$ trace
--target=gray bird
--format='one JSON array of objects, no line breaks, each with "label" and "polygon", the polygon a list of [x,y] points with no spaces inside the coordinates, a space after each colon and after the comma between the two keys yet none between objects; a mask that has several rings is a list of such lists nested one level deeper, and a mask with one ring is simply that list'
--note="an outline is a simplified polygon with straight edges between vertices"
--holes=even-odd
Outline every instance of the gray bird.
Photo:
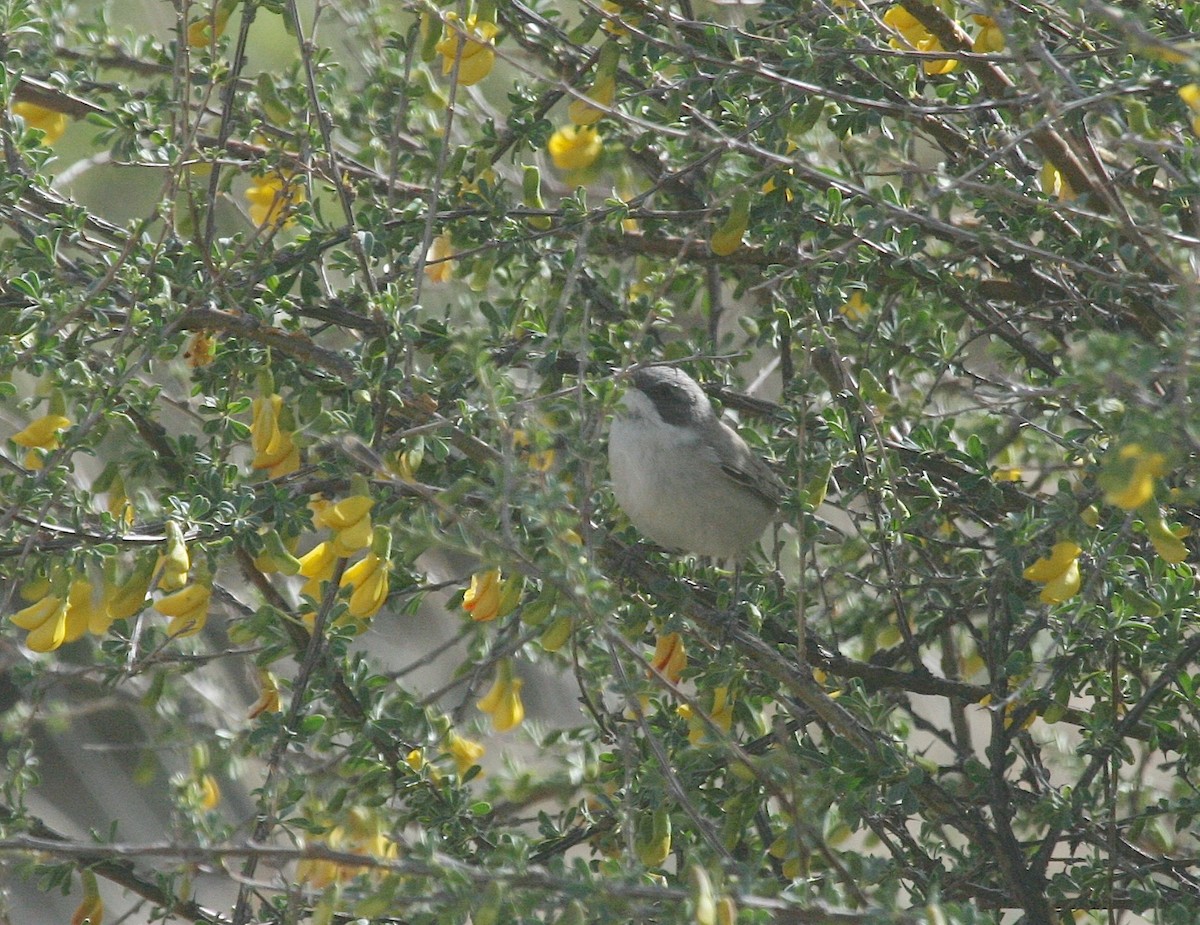
[{"label": "gray bird", "polygon": [[748,553],[776,512],[785,491],[784,485],[737,433],[718,418],[707,396],[693,378],[676,368],[658,366],[636,369],[624,399],[624,407],[612,423],[609,440],[610,476],[616,500],[639,532],[664,547],[719,559],[739,559]]}]

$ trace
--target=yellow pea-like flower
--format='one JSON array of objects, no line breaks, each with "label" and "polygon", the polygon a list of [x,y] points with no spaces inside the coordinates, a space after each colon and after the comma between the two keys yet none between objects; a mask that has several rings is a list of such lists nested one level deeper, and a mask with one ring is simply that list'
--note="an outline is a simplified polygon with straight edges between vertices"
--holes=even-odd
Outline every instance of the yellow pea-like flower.
[{"label": "yellow pea-like flower", "polygon": [[171,637],[194,635],[202,630],[206,622],[212,591],[212,587],[201,583],[192,583],[156,602],[154,606],[159,613],[171,618],[167,631]]},{"label": "yellow pea-like flower", "polygon": [[254,181],[244,194],[248,203],[251,220],[256,227],[276,229],[290,227],[295,221],[290,214],[296,206],[305,201],[304,187],[291,171],[280,170],[271,174],[254,176]]},{"label": "yellow pea-like flower", "polygon": [[89,579],[81,577],[72,581],[68,591],[68,609],[66,617],[66,633],[63,642],[71,642],[77,640],[90,631],[93,635],[104,635],[111,625],[113,619],[109,616],[107,602]]},{"label": "yellow pea-like flower", "polygon": [[298,574],[311,580],[322,581],[327,580],[332,576],[337,558],[332,542],[326,541],[316,545],[308,552],[299,558],[299,565]]},{"label": "yellow pea-like flower", "polygon": [[187,43],[191,48],[206,47],[223,34],[229,19],[233,11],[233,5],[221,1],[210,15],[205,15],[189,24],[187,31]]},{"label": "yellow pea-like flower", "polygon": [[315,519],[319,525],[337,531],[343,530],[356,525],[368,516],[374,504],[374,500],[364,495],[354,495],[324,507],[316,514]]},{"label": "yellow pea-like flower", "polygon": [[[729,690],[727,686],[718,686],[713,690],[711,703],[708,713],[708,718],[723,732],[728,733],[732,727],[733,709],[734,702],[729,695]],[[709,730],[707,725],[701,717],[693,714],[689,718],[689,741],[694,745],[706,741],[709,737]]]},{"label": "yellow pea-like flower", "polygon": [[495,619],[498,615],[502,583],[502,572],[498,569],[490,569],[473,574],[470,585],[464,595],[462,606],[476,622],[485,622]]},{"label": "yellow pea-like flower", "polygon": [[373,527],[370,516],[366,515],[357,522],[347,528],[336,531],[332,540],[333,549],[339,557],[348,557],[367,546],[371,540]]},{"label": "yellow pea-like flower", "polygon": [[1004,50],[1006,42],[1003,32],[994,18],[980,14],[972,14],[970,18],[980,27],[980,31],[973,41],[972,46],[972,52],[984,54],[999,52]]},{"label": "yellow pea-like flower", "polygon": [[[889,39],[889,43],[894,49],[901,50],[915,49],[920,52],[930,52],[945,51],[938,39],[930,33],[920,21],[901,5],[897,4],[888,9],[883,16],[883,22],[900,35]],[[953,59],[929,59],[923,61],[923,67],[926,74],[931,76],[947,74],[956,68],[958,62]]]},{"label": "yellow pea-like flower", "polygon": [[1070,541],[1060,541],[1053,546],[1049,557],[1040,558],[1024,570],[1023,577],[1027,580],[1045,585],[1038,598],[1044,603],[1051,604],[1062,603],[1078,592],[1081,582],[1078,559],[1082,549],[1075,543]]},{"label": "yellow pea-like flower", "polygon": [[210,774],[204,774],[198,781],[200,793],[200,808],[206,811],[211,811],[219,805],[221,800],[221,791],[215,778]]},{"label": "yellow pea-like flower", "polygon": [[260,695],[257,701],[252,705],[247,714],[247,719],[253,719],[265,713],[281,711],[281,696],[277,679],[270,671],[260,668],[257,673],[260,689]]},{"label": "yellow pea-like flower", "polygon": [[1109,454],[1104,461],[1099,479],[1100,485],[1105,491],[1104,500],[1108,503],[1128,511],[1136,510],[1151,500],[1154,494],[1155,480],[1167,474],[1165,455],[1159,452],[1145,450],[1139,443],[1130,443]]},{"label": "yellow pea-like flower", "polygon": [[1191,111],[1193,117],[1191,125],[1194,133],[1200,135],[1200,84],[1190,83],[1179,89],[1178,93],[1180,97],[1187,105]]},{"label": "yellow pea-like flower", "polygon": [[277,394],[255,398],[252,404],[251,445],[256,457],[265,452],[278,431],[277,417],[282,404],[282,397]]},{"label": "yellow pea-like flower", "polygon": [[426,277],[431,283],[440,284],[447,282],[453,277],[455,261],[452,259],[455,253],[453,242],[450,236],[446,234],[442,234],[433,238],[426,256],[424,271]]},{"label": "yellow pea-like flower", "polygon": [[292,417],[290,412],[284,405],[282,397],[276,393],[254,399],[252,408],[251,444],[255,454],[251,464],[254,469],[268,469],[273,478],[298,469],[299,454],[292,438],[291,425]]},{"label": "yellow pea-like flower", "polygon": [[20,117],[25,123],[28,128],[43,131],[45,144],[52,145],[65,133],[68,123],[67,116],[61,112],[29,102],[16,102],[12,108],[13,114]]},{"label": "yellow pea-like flower", "polygon": [[30,450],[25,457],[24,464],[27,469],[37,470],[42,468],[42,453],[51,453],[60,446],[59,436],[60,432],[70,426],[72,422],[61,414],[50,413],[34,420],[22,430],[13,435],[10,439],[15,443]]},{"label": "yellow pea-like flower", "polygon": [[495,681],[485,696],[477,702],[477,708],[491,716],[494,729],[498,732],[506,732],[520,725],[524,718],[525,712],[520,696],[523,681],[515,676],[510,659],[503,659],[499,664]]},{"label": "yellow pea-like flower", "polygon": [[464,774],[472,767],[478,763],[485,753],[485,748],[482,744],[466,738],[451,729],[444,746],[444,751],[454,760],[457,770],[460,775]]},{"label": "yellow pea-like flower", "polygon": [[1188,551],[1182,540],[1191,532],[1186,528],[1182,527],[1172,528],[1158,511],[1152,511],[1145,519],[1147,532],[1153,546],[1160,556],[1170,564],[1177,564],[1183,562],[1187,557]]},{"label": "yellow pea-like flower", "polygon": [[436,44],[436,52],[442,56],[442,76],[450,76],[454,71],[456,60],[458,64],[457,81],[461,86],[471,86],[483,80],[492,70],[495,60],[495,39],[500,30],[494,22],[479,22],[475,16],[470,16],[462,23],[456,13],[446,13],[446,35]]},{"label": "yellow pea-like flower", "polygon": [[372,551],[358,562],[346,569],[339,586],[352,588],[349,604],[349,614],[353,617],[364,621],[375,615],[387,599],[389,588],[390,561]]},{"label": "yellow pea-like flower", "polygon": [[673,632],[658,637],[654,653],[651,660],[652,667],[674,684],[678,683],[687,664],[687,655],[682,636],[677,632]]},{"label": "yellow pea-like flower", "polygon": [[849,299],[840,306],[838,310],[842,316],[853,322],[861,321],[870,314],[870,305],[866,302],[863,290],[854,290]]},{"label": "yellow pea-like flower", "polygon": [[335,503],[324,505],[318,509],[314,517],[314,522],[320,527],[327,527],[333,531],[334,535],[331,541],[334,554],[340,557],[348,557],[371,543],[373,530],[370,513],[375,501],[365,494],[356,494]]},{"label": "yellow pea-like flower", "polygon": [[17,444],[24,447],[51,450],[58,447],[58,433],[71,425],[71,421],[63,415],[55,414],[48,414],[34,420],[22,430],[10,437]]},{"label": "yellow pea-like flower", "polygon": [[48,652],[59,648],[65,640],[67,631],[66,618],[69,602],[63,597],[51,594],[13,614],[10,618],[13,624],[29,632],[25,642],[28,648],[36,652]]},{"label": "yellow pea-like flower", "polygon": [[1040,183],[1043,191],[1046,195],[1054,197],[1062,201],[1069,201],[1074,199],[1076,194],[1066,178],[1052,162],[1046,161],[1043,165],[1040,176]]},{"label": "yellow pea-like flower", "polygon": [[178,590],[186,584],[189,571],[191,566],[189,553],[180,525],[174,521],[168,521],[166,525],[167,537],[167,546],[162,558],[162,570],[159,581],[159,588],[168,591]]},{"label": "yellow pea-like flower", "polygon": [[573,171],[585,169],[593,165],[603,151],[603,141],[597,130],[589,126],[567,125],[555,131],[550,138],[547,146],[552,162],[557,169],[564,171]]}]

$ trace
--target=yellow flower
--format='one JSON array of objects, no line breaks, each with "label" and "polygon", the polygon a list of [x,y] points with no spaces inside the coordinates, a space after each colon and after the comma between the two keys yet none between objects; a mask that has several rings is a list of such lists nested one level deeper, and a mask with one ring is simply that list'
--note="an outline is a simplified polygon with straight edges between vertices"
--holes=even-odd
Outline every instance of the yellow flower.
[{"label": "yellow flower", "polygon": [[867,317],[870,311],[870,306],[866,301],[862,290],[854,290],[849,299],[839,307],[838,312],[852,322],[860,321]]},{"label": "yellow flower", "polygon": [[28,128],[43,131],[45,144],[52,145],[64,134],[68,123],[67,116],[60,112],[30,102],[16,102],[12,108],[13,114],[22,118]]},{"label": "yellow flower", "polygon": [[479,762],[485,752],[484,746],[479,743],[461,736],[451,729],[443,749],[455,762],[458,773],[462,775]]},{"label": "yellow flower", "polygon": [[436,44],[436,50],[442,57],[442,72],[445,77],[454,71],[456,57],[458,61],[457,82],[463,86],[471,86],[485,78],[493,68],[495,57],[494,39],[500,30],[494,22],[478,22],[475,16],[468,17],[464,24],[460,25],[458,15],[450,11],[446,16],[446,29],[444,37]]},{"label": "yellow flower", "polygon": [[260,698],[252,705],[247,714],[247,719],[253,719],[267,712],[281,712],[281,697],[277,680],[271,672],[259,667],[257,673],[260,689]]},{"label": "yellow flower", "polygon": [[[770,194],[779,188],[777,183],[775,177],[770,177],[761,188],[760,192],[764,195]],[[793,141],[790,138],[787,143],[785,153],[789,155],[798,149],[798,145]],[[784,187],[784,194],[786,202],[791,203],[794,198],[794,193],[790,187]],[[788,168],[784,173],[789,176],[793,176],[794,172],[792,168]]]},{"label": "yellow flower", "polygon": [[502,572],[498,569],[491,569],[473,574],[470,585],[464,595],[462,606],[476,622],[487,622],[497,617],[502,583]]},{"label": "yellow flower", "polygon": [[1138,443],[1131,443],[1106,456],[1099,478],[1100,486],[1105,490],[1104,501],[1128,511],[1136,510],[1153,497],[1156,479],[1166,475],[1166,457],[1163,453],[1147,451]]},{"label": "yellow flower", "polygon": [[601,4],[601,11],[608,16],[617,17],[613,19],[606,19],[602,28],[614,37],[621,37],[629,34],[629,30],[625,24],[636,28],[641,23],[641,16],[627,13],[624,9],[624,4],[618,0],[604,0]]},{"label": "yellow flower", "polygon": [[14,443],[29,449],[24,462],[26,469],[40,469],[42,465],[42,455],[38,451],[49,454],[59,447],[59,433],[73,423],[63,415],[51,413],[38,418],[10,438]]},{"label": "yellow flower", "polygon": [[349,604],[349,615],[361,621],[368,620],[378,612],[388,597],[390,561],[381,557],[372,551],[358,562],[346,569],[339,586],[352,588]]},{"label": "yellow flower", "polygon": [[442,779],[442,773],[436,766],[428,763],[423,749],[412,749],[405,757],[405,763],[414,771],[419,773],[426,770],[431,780],[436,783]]},{"label": "yellow flower", "polygon": [[70,426],[71,421],[64,416],[57,414],[47,414],[33,421],[22,430],[10,437],[17,444],[24,447],[52,450],[58,447],[58,433]]},{"label": "yellow flower", "polygon": [[[708,718],[723,732],[728,733],[732,725],[732,718],[733,702],[729,697],[729,689],[725,686],[719,686],[714,689],[710,708],[708,712]],[[688,721],[689,725],[688,739],[691,744],[696,745],[708,739],[709,735],[708,727],[702,718],[693,714],[689,711]]]},{"label": "yellow flower", "polygon": [[50,594],[12,615],[10,619],[16,626],[29,632],[25,645],[34,652],[48,652],[59,648],[66,639],[68,603],[65,597]]},{"label": "yellow flower", "polygon": [[374,502],[368,495],[356,493],[336,502],[332,502],[320,497],[314,499],[310,505],[313,511],[313,523],[316,528],[328,528],[336,531],[349,528],[369,513]]},{"label": "yellow flower", "polygon": [[322,581],[327,580],[332,576],[337,556],[330,541],[325,541],[318,544],[298,559],[300,564],[299,574],[307,578]]},{"label": "yellow flower", "polygon": [[358,494],[324,506],[314,515],[314,521],[318,527],[327,527],[335,533],[332,542],[333,552],[340,557],[346,557],[365,547],[371,542],[373,529],[370,514],[375,501],[367,495]]},{"label": "yellow flower", "polygon": [[449,235],[443,234],[434,238],[427,253],[424,271],[427,279],[431,282],[436,284],[445,283],[452,277],[454,265],[453,256],[455,252],[452,241]]},{"label": "yellow flower", "polygon": [[[316,890],[322,890],[343,878],[353,877],[353,872],[345,874],[345,868],[333,861],[319,858],[305,858],[298,862],[296,868],[296,880]],[[330,839],[336,836],[340,838],[340,829],[334,829],[329,834]],[[335,848],[333,844],[329,843],[329,848]]]},{"label": "yellow flower", "polygon": [[504,581],[500,569],[490,569],[473,574],[470,585],[464,594],[462,606],[471,616],[475,622],[487,622],[506,615],[514,609],[519,601],[522,588],[522,582],[519,576]]},{"label": "yellow flower", "polygon": [[1043,164],[1040,176],[1040,182],[1042,190],[1047,196],[1051,196],[1063,201],[1069,201],[1075,198],[1075,192],[1067,180],[1052,162],[1048,161]]},{"label": "yellow flower", "polygon": [[672,632],[658,637],[651,662],[651,666],[673,684],[677,684],[687,664],[687,655],[682,636],[677,632]]},{"label": "yellow flower", "polygon": [[299,558],[300,565],[299,574],[308,579],[300,593],[318,600],[321,596],[321,584],[332,577],[338,557],[332,542],[326,541],[316,545],[307,553]]},{"label": "yellow flower", "polygon": [[161,573],[159,581],[159,588],[166,591],[178,590],[186,585],[191,565],[190,557],[181,528],[176,521],[168,521],[166,525],[167,537],[166,549],[161,560]]},{"label": "yellow flower", "polygon": [[201,809],[208,811],[214,810],[220,804],[221,792],[216,779],[210,774],[204,774],[198,781],[200,796],[199,804]]},{"label": "yellow flower", "polygon": [[1156,509],[1145,517],[1146,528],[1152,544],[1160,556],[1170,564],[1177,564],[1184,561],[1187,557],[1187,549],[1181,540],[1191,533],[1187,528],[1181,527],[1172,528]]},{"label": "yellow flower", "polygon": [[[903,6],[894,5],[885,13],[883,19],[884,23],[900,34],[901,38],[890,38],[889,43],[894,49],[903,50],[910,48],[920,52],[945,51],[939,40],[934,36]],[[923,67],[926,74],[931,76],[947,74],[957,66],[957,61],[953,59],[931,60],[923,60]]]},{"label": "yellow flower", "polygon": [[1027,580],[1045,585],[1038,597],[1042,602],[1048,604],[1062,603],[1078,592],[1081,582],[1078,559],[1082,549],[1075,543],[1070,541],[1060,541],[1053,546],[1049,557],[1040,558],[1024,570],[1023,577]]},{"label": "yellow flower", "polygon": [[275,393],[254,399],[252,406],[251,443],[255,455],[250,465],[255,469],[267,469],[272,478],[288,474],[299,468],[299,452],[292,439],[291,418],[290,410],[285,407],[281,396]]},{"label": "yellow flower", "polygon": [[48,576],[42,574],[28,580],[19,589],[19,597],[28,604],[36,602],[50,593],[52,589],[52,584]]},{"label": "yellow flower", "polygon": [[506,732],[520,725],[526,714],[519,694],[524,682],[514,674],[510,659],[502,659],[499,664],[495,681],[486,695],[477,702],[478,709],[490,715],[495,732]]},{"label": "yellow flower", "polygon": [[529,449],[531,442],[527,433],[523,430],[518,429],[513,431],[513,445],[518,455],[532,469],[539,472],[547,472],[553,467],[556,457],[555,450],[551,448],[535,451]]},{"label": "yellow flower", "polygon": [[1178,93],[1181,98],[1188,106],[1192,113],[1193,117],[1191,125],[1194,133],[1200,135],[1200,84],[1190,83],[1179,89]]},{"label": "yellow flower", "polygon": [[1006,41],[1004,35],[995,19],[986,15],[972,14],[970,18],[980,27],[980,31],[973,41],[972,46],[972,52],[984,54],[1002,51],[1005,47]]},{"label": "yellow flower", "polygon": [[[348,811],[346,824],[335,826],[323,837],[323,841],[330,850],[342,853],[348,853],[383,861],[394,860],[398,855],[398,846],[383,832],[382,822],[378,814],[364,807],[354,807]],[[322,859],[306,859],[299,862],[296,872],[297,879],[315,889],[323,889],[333,884],[350,880],[364,870],[362,865],[338,862]]]},{"label": "yellow flower", "polygon": [[108,601],[102,592],[103,588],[98,588],[85,577],[80,577],[71,582],[68,592],[68,611],[66,617],[66,634],[63,642],[74,641],[88,632],[98,636],[104,635],[109,629],[113,621],[108,609]]},{"label": "yellow flower", "polygon": [[233,10],[233,6],[218,0],[218,4],[213,12],[191,22],[188,27],[187,34],[187,43],[191,48],[206,47],[222,35]]},{"label": "yellow flower", "polygon": [[[105,490],[107,495],[105,509],[120,525],[127,529],[132,526],[135,515],[134,508],[128,496],[123,479],[119,472],[114,471],[112,477]],[[94,491],[100,489],[94,487]]]},{"label": "yellow flower", "polygon": [[255,175],[254,182],[245,192],[245,197],[249,203],[249,212],[252,223],[260,228],[269,227],[274,229],[291,227],[295,220],[288,213],[305,200],[304,188],[291,171],[281,170],[268,175]]},{"label": "yellow flower", "polygon": [[597,130],[591,127],[568,125],[559,129],[550,137],[547,148],[554,166],[559,170],[566,171],[582,170],[591,166],[602,152],[603,142]]},{"label": "yellow flower", "polygon": [[171,619],[166,631],[172,638],[192,635],[201,631],[205,625],[212,592],[212,587],[201,583],[192,583],[173,593],[162,598],[155,603],[155,609]]}]

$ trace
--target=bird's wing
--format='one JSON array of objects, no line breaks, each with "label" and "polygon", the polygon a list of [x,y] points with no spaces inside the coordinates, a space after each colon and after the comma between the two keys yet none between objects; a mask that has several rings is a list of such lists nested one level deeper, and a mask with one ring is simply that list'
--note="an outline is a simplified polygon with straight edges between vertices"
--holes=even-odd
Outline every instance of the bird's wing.
[{"label": "bird's wing", "polygon": [[753,492],[773,508],[778,508],[786,492],[786,488],[770,467],[749,448],[736,432],[722,422],[722,426],[735,438],[731,444],[731,457],[719,460],[720,467],[728,477],[741,486]]}]

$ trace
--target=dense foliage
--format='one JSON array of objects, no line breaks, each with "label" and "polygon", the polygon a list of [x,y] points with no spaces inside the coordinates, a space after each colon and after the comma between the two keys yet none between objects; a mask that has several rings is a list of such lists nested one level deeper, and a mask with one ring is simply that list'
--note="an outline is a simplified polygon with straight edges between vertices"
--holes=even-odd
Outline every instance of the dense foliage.
[{"label": "dense foliage", "polygon": [[[1194,922],[1200,903],[1200,632],[1195,560],[1200,220],[1200,5],[1190,2],[764,2],[299,0],[0,0],[0,144],[0,573],[3,579],[0,859],[5,881],[68,891],[77,918],[207,922],[880,922]],[[603,436],[630,365],[674,360],[703,382],[789,487],[780,522],[738,574],[643,545],[607,491]],[[127,718],[139,772],[121,783],[164,803],[159,837],[129,836],[129,805],[82,817],[43,777],[95,710]]]}]

